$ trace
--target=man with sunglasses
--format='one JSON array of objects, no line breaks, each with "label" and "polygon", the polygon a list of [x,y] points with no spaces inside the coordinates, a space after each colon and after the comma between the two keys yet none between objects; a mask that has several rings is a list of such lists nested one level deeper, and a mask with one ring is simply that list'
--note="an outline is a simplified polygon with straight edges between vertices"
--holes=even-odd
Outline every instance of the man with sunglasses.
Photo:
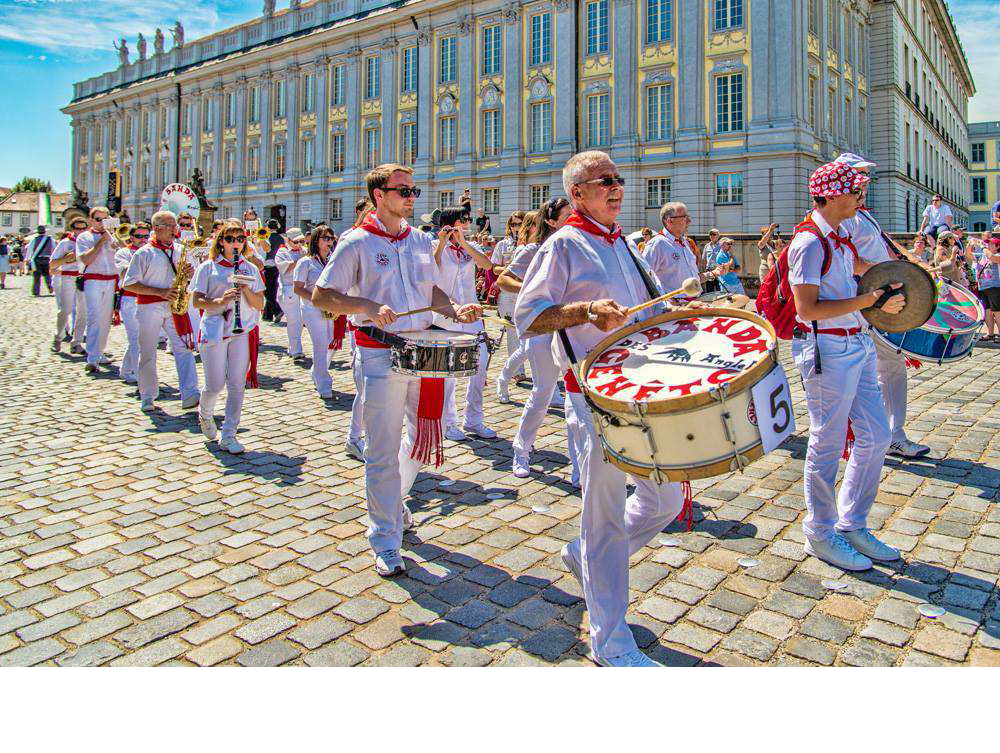
[{"label": "man with sunglasses", "polygon": [[662,208],[660,214],[663,229],[647,242],[643,250],[643,257],[652,269],[665,290],[675,290],[681,287],[687,278],[704,279],[714,278],[715,273],[711,271],[699,273],[697,248],[687,235],[687,231],[691,218],[686,205],[681,202],[667,202]]},{"label": "man with sunglasses", "polygon": [[109,356],[104,352],[112,320],[115,288],[118,275],[114,263],[115,245],[110,233],[103,225],[110,215],[108,208],[99,206],[91,209],[89,215],[89,228],[78,236],[76,242],[76,256],[79,266],[87,315],[86,332],[86,360],[85,371],[89,374],[96,373],[99,365],[110,364]]},{"label": "man with sunglasses", "polygon": [[303,244],[305,236],[300,228],[296,227],[288,230],[285,236],[286,242],[277,252],[275,260],[279,273],[279,283],[280,287],[279,302],[286,321],[288,345],[288,354],[297,365],[306,361],[302,346],[302,336],[303,324],[299,297],[295,294],[293,277],[295,266],[302,257],[306,255],[306,250]]},{"label": "man with sunglasses", "polygon": [[[360,225],[344,233],[316,283],[312,297],[313,305],[335,315],[348,314],[356,328],[355,337],[359,352],[365,434],[365,483],[369,521],[368,538],[373,551],[376,572],[385,578],[406,570],[400,551],[404,529],[413,523],[403,502],[422,464],[433,460],[437,466],[443,461],[441,421],[444,407],[444,380],[420,378],[392,371],[389,344],[399,342],[398,332],[429,329],[434,319],[431,311],[402,315],[407,312],[429,307],[450,318],[465,323],[481,319],[482,307],[476,304],[455,307],[437,284],[439,273],[434,257],[434,238],[406,224],[420,190],[414,185],[411,167],[384,163],[366,175],[367,192],[375,208]],[[451,228],[440,233],[439,240],[448,240]]]},{"label": "man with sunglasses", "polygon": [[[888,453],[905,458],[916,458],[927,454],[931,451],[928,446],[911,441],[907,438],[904,427],[907,411],[908,391],[906,357],[877,338],[873,338],[876,354],[877,378],[888,416],[892,436]],[[872,264],[893,260],[902,257],[914,263],[920,264],[922,260],[916,258],[886,235],[864,203],[868,188],[866,183],[861,204],[854,216],[841,221],[841,228],[852,240],[860,257]],[[852,153],[842,153],[834,162],[848,165],[867,177],[877,164]]]},{"label": "man with sunglasses", "polygon": [[[156,365],[157,343],[161,329],[166,332],[176,367],[183,409],[195,408],[199,403],[200,394],[193,352],[193,333],[188,313],[173,315],[169,304],[176,295],[172,288],[182,251],[182,246],[174,241],[177,225],[175,216],[171,211],[161,210],[154,214],[151,221],[152,235],[148,242],[135,252],[126,270],[123,282],[125,290],[136,295],[136,317],[139,327],[139,356],[137,377],[142,412],[151,412],[156,409],[155,401],[160,391]],[[186,261],[189,278],[193,273],[193,266]]]},{"label": "man with sunglasses", "polygon": [[127,344],[121,361],[120,376],[128,384],[137,384],[137,373],[139,358],[139,324],[137,316],[137,297],[135,293],[124,289],[124,276],[136,251],[148,243],[151,233],[151,226],[144,222],[138,222],[131,229],[128,243],[117,250],[115,256],[116,267],[119,271],[121,288],[120,318],[126,332]]},{"label": "man with sunglasses", "polygon": [[941,194],[934,194],[931,202],[923,211],[922,218],[918,233],[924,233],[936,239],[939,230],[949,230],[954,222],[952,210],[943,200]]},{"label": "man with sunglasses", "polygon": [[572,371],[609,332],[664,311],[662,304],[630,316],[628,308],[657,296],[660,292],[651,269],[615,222],[621,210],[624,182],[608,154],[590,150],[571,157],[563,171],[563,185],[574,210],[565,224],[544,242],[527,268],[515,309],[515,322],[521,336],[558,332],[552,351],[564,372],[569,406],[567,421],[577,437],[583,502],[580,537],[565,546],[561,554],[565,566],[581,582],[589,614],[592,661],[602,666],[660,666],[639,649],[626,619],[629,597],[629,558],[681,513],[684,501],[681,485],[635,478],[636,492],[627,498],[625,473],[605,460],[589,408]]},{"label": "man with sunglasses", "polygon": [[67,326],[72,336],[70,353],[83,354],[83,339],[87,321],[84,294],[77,287],[76,282],[79,272],[76,257],[76,238],[87,229],[87,221],[81,216],[71,221],[69,231],[64,238],[59,241],[50,260],[50,270],[54,276],[57,310],[56,331],[51,348],[53,352],[60,352],[63,339],[67,332]]}]

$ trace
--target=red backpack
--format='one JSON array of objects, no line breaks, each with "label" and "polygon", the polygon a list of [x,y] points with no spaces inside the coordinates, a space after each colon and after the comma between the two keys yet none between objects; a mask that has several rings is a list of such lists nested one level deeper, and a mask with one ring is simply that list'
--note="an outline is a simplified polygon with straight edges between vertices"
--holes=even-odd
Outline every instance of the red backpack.
[{"label": "red backpack", "polygon": [[810,232],[820,240],[824,255],[821,271],[821,276],[828,272],[832,259],[832,253],[826,238],[815,223],[808,217],[795,227],[788,246],[781,252],[774,266],[770,269],[760,285],[756,301],[756,309],[774,328],[778,339],[790,340],[797,325],[795,303],[788,277],[789,268],[788,253],[792,241],[799,232]]}]

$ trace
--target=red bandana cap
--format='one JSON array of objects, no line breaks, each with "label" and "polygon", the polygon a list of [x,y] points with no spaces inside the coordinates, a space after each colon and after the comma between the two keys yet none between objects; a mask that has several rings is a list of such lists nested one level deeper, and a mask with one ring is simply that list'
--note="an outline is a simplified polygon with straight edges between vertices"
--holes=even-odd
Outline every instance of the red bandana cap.
[{"label": "red bandana cap", "polygon": [[809,185],[810,196],[814,197],[833,198],[850,193],[863,187],[870,181],[869,177],[857,171],[852,167],[844,163],[832,162],[821,166],[810,176]]}]

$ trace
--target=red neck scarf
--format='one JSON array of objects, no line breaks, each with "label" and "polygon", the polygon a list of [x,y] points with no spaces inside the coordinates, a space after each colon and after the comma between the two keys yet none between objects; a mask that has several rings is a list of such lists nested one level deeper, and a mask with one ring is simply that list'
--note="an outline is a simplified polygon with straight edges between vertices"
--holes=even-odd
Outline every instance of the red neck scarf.
[{"label": "red neck scarf", "polygon": [[228,268],[232,268],[235,266],[234,262],[229,261],[223,257],[219,257],[215,259],[215,262],[221,266]]},{"label": "red neck scarf", "polygon": [[592,235],[600,237],[610,244],[614,244],[621,236],[621,229],[617,224],[613,225],[610,233],[606,232],[587,216],[574,210],[565,224],[578,228]]},{"label": "red neck scarf", "polygon": [[163,251],[173,251],[173,246],[172,241],[169,245],[161,244],[159,240],[155,236],[151,236],[150,240],[150,244],[155,248],[159,249]]},{"label": "red neck scarf", "polygon": [[398,242],[406,238],[409,234],[411,229],[409,225],[404,223],[401,231],[395,235],[388,232],[381,226],[374,212],[368,214],[364,222],[359,226],[363,229],[371,233],[387,239],[393,242]]}]

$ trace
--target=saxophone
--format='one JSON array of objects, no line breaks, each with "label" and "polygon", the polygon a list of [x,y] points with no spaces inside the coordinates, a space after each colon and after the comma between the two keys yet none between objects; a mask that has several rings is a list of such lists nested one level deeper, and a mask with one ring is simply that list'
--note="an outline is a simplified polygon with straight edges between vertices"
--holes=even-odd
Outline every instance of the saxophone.
[{"label": "saxophone", "polygon": [[170,289],[173,294],[170,303],[171,312],[178,315],[186,313],[189,307],[190,295],[187,289],[192,275],[188,271],[187,259],[190,249],[206,247],[207,243],[201,235],[190,240],[182,241],[182,250],[174,278],[171,284]]}]

